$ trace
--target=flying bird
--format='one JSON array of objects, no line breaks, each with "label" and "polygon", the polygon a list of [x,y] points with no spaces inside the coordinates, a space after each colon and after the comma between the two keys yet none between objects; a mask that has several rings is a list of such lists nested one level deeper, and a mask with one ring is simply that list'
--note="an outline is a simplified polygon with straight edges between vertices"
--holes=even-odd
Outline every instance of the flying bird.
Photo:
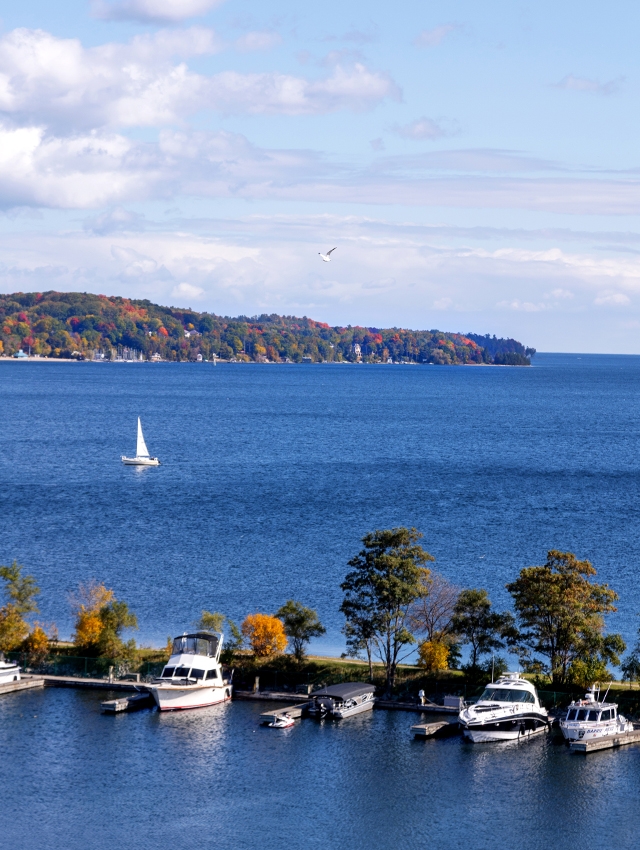
[{"label": "flying bird", "polygon": [[319,255],[324,262],[329,262],[331,261],[330,254],[334,251],[336,250],[335,246],[334,248],[328,251],[326,255],[319,252],[318,251]]}]

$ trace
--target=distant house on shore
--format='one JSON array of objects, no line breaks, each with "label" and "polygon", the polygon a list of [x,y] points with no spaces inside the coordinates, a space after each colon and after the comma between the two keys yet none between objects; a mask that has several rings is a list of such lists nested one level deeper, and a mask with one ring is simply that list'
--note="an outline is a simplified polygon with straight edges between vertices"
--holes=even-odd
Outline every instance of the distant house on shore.
[{"label": "distant house on shore", "polygon": [[353,344],[353,352],[358,360],[361,359],[361,347],[358,343],[354,343],[356,344]]},{"label": "distant house on shore", "polygon": [[28,359],[28,355],[21,349],[13,355],[14,358],[23,359]]},{"label": "distant house on shore", "polygon": [[152,354],[150,358],[150,360],[154,362],[158,362],[162,360],[162,358],[160,354],[156,352],[157,353]]}]

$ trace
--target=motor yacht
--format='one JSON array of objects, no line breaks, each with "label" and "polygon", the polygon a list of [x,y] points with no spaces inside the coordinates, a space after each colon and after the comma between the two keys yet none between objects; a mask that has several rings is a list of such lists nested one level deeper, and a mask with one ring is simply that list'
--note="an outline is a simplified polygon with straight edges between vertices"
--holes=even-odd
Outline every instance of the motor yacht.
[{"label": "motor yacht", "polygon": [[150,689],[160,711],[195,708],[213,705],[231,699],[232,695],[232,677],[225,672],[219,661],[223,638],[222,632],[216,635],[204,632],[183,635],[174,639],[170,658],[163,670],[161,676],[153,680]]},{"label": "motor yacht", "polygon": [[309,715],[323,717],[328,713],[337,718],[345,718],[372,709],[374,705],[375,685],[364,683],[355,683],[343,683],[327,687],[312,693],[309,706]]},{"label": "motor yacht", "polygon": [[474,742],[487,742],[520,740],[546,731],[549,727],[549,720],[547,711],[540,703],[536,688],[518,673],[507,673],[496,682],[487,684],[484,691],[475,704],[463,708],[459,715],[459,722],[465,736]]},{"label": "motor yacht", "polygon": [[20,681],[20,668],[16,663],[8,661],[0,660],[0,685]]},{"label": "motor yacht", "polygon": [[599,689],[595,685],[588,689],[584,699],[571,702],[564,718],[560,722],[560,728],[565,739],[569,742],[579,740],[587,742],[612,735],[633,731],[633,723],[618,713],[618,707],[616,703],[606,703],[606,697],[599,701]]}]

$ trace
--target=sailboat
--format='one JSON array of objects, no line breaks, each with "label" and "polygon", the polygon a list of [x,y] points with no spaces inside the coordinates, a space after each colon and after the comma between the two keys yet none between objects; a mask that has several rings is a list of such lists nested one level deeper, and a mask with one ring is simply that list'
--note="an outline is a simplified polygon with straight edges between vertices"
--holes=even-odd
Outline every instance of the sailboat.
[{"label": "sailboat", "polygon": [[150,456],[145,442],[140,421],[140,417],[138,417],[137,444],[136,456],[133,459],[122,455],[121,459],[124,464],[131,465],[135,465],[152,466],[160,464],[158,458]]}]

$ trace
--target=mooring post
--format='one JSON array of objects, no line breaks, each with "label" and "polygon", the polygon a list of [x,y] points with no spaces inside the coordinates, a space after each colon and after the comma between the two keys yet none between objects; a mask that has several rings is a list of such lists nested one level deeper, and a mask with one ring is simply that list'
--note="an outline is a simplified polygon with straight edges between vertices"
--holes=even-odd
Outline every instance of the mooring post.
[{"label": "mooring post", "polygon": [[109,679],[108,679],[110,684],[113,683],[113,672],[114,668],[113,666],[109,666],[108,671],[109,669]]}]

